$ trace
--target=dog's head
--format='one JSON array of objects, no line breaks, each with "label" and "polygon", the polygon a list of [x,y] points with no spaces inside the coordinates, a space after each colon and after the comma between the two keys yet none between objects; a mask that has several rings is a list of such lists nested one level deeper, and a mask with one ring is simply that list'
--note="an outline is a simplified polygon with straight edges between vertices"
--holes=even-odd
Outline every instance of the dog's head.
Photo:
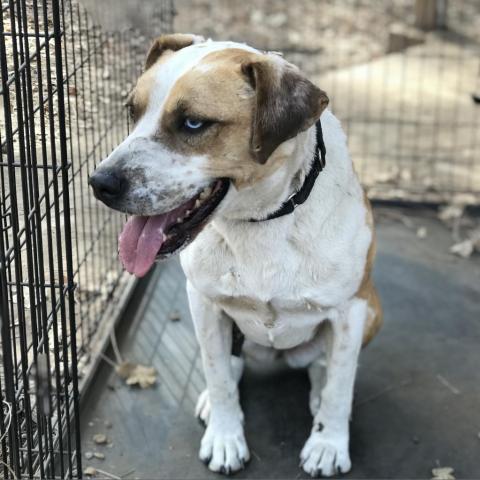
[{"label": "dog's head", "polygon": [[[144,73],[140,77],[127,102],[134,125],[133,132],[99,166],[89,179],[96,197],[112,208],[132,215],[120,237],[120,255],[127,270],[140,276],[146,273],[156,258],[176,252],[191,241],[204,226],[213,213],[225,208],[227,191],[238,192],[273,173],[285,158],[280,146],[314,124],[328,103],[327,96],[303,76],[298,69],[276,54],[260,52],[243,44],[206,41],[196,35],[164,35],[155,41],[147,56]],[[229,202],[234,203],[235,193],[229,193]]]}]

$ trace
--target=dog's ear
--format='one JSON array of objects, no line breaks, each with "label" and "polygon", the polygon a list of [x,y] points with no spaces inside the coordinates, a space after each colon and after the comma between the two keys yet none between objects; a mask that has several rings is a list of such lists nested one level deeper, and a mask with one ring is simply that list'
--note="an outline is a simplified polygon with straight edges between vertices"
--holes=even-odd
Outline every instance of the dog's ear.
[{"label": "dog's ear", "polygon": [[282,143],[312,126],[329,103],[326,93],[313,84],[293,65],[278,57],[271,54],[258,54],[243,62],[241,66],[241,70],[255,91],[256,99],[254,107],[250,147],[253,158],[259,163],[264,164],[276,148]]},{"label": "dog's ear", "polygon": [[196,43],[200,43],[204,41],[204,37],[191,34],[168,34],[166,35],[162,35],[154,40],[154,41],[148,52],[145,64],[145,70],[149,69],[153,65],[154,65],[163,53],[169,50],[172,51],[177,51]]}]

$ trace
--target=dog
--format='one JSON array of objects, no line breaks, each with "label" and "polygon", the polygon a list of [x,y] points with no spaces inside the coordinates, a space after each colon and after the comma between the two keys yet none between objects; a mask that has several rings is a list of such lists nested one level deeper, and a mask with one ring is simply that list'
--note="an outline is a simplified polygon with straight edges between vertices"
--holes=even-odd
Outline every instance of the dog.
[{"label": "dog", "polygon": [[196,414],[207,424],[198,455],[212,471],[230,474],[243,468],[250,456],[243,428],[244,417],[239,401],[238,385],[245,360],[232,354],[232,344],[243,333],[251,356],[264,361],[274,354],[293,368],[307,367],[311,382],[310,407],[313,417],[312,430],[300,454],[302,468],[311,476],[329,476],[350,471],[349,428],[355,376],[360,349],[376,334],[382,322],[382,312],[371,274],[376,248],[371,208],[352,166],[342,126],[327,108],[328,96],[278,53],[261,51],[241,43],[208,41],[196,35],[172,34],[156,39],[147,56],[144,70],[126,103],[135,126],[126,139],[99,165],[89,180],[96,197],[113,209],[132,215],[119,238],[119,255],[127,271],[143,277],[156,261],[178,253],[186,276],[189,303],[202,358],[207,388],[199,397]]}]

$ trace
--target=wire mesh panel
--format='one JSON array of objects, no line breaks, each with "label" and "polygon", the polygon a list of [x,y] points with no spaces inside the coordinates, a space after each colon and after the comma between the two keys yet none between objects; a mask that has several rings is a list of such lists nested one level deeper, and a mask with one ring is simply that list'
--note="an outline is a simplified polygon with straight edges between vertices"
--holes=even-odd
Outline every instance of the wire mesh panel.
[{"label": "wire mesh panel", "polygon": [[[82,6],[70,0],[11,0],[2,4],[0,31],[1,91],[0,114],[0,312],[1,323],[0,400],[0,478],[34,477],[59,478],[81,476],[79,419],[79,361],[85,362],[110,305],[118,301],[126,282],[117,259],[116,237],[124,218],[94,203],[87,184],[88,175],[127,133],[128,121],[122,105],[141,66],[147,39],[134,30],[105,34],[92,20]],[[156,33],[170,30],[173,11],[170,1],[157,1],[152,19]]]},{"label": "wire mesh panel", "polygon": [[232,2],[228,0],[177,0],[176,28],[180,31],[190,31],[216,39],[230,39],[247,43],[264,50],[281,51],[329,95],[331,108],[340,120],[347,133],[352,159],[363,183],[374,197],[442,201],[449,201],[457,194],[467,194],[472,201],[480,202],[480,105],[474,101],[475,93],[480,104],[480,2],[476,0],[275,0]]}]

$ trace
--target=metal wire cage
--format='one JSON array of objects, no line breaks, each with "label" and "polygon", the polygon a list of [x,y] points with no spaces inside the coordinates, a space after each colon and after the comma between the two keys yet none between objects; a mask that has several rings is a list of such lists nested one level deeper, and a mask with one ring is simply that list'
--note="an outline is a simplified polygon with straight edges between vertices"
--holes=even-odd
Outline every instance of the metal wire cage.
[{"label": "metal wire cage", "polygon": [[[81,476],[79,409],[82,374],[98,332],[128,285],[117,260],[116,239],[122,217],[94,203],[87,185],[88,173],[121,141],[128,129],[128,119],[121,107],[139,68],[146,48],[146,38],[138,32],[106,33],[96,26],[83,7],[71,0],[11,0],[2,3],[0,31],[1,94],[0,115],[0,309],[1,331],[0,374],[0,476],[7,478],[33,477],[62,478]],[[173,10],[172,1],[157,1],[150,25],[157,34],[171,29]]]}]

